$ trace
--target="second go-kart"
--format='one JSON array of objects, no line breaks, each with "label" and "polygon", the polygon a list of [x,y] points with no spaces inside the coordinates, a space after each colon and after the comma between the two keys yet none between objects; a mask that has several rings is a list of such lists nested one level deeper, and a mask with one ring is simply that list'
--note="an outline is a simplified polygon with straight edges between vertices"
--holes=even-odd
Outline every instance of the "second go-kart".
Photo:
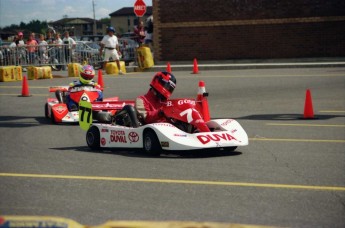
[{"label": "second go-kart", "polygon": [[[159,155],[162,150],[192,150],[216,148],[225,148],[233,152],[239,146],[244,146],[248,145],[248,137],[246,133],[239,123],[233,119],[210,119],[208,110],[207,95],[203,82],[200,82],[197,99],[176,99],[168,100],[163,110],[167,121],[162,123],[143,124],[137,121],[137,119],[132,116],[136,114],[136,110],[130,102],[123,108],[118,106],[117,113],[109,124],[99,123],[92,123],[92,118],[88,118],[90,121],[85,118],[81,117],[80,124],[86,121],[89,126],[86,135],[86,142],[91,149],[110,148],[141,148],[150,155]],[[100,108],[95,105],[90,105],[94,111]],[[206,123],[207,129],[204,128],[200,123]],[[116,101],[114,107],[122,101]]]},{"label": "second go-kart", "polygon": [[[79,119],[79,110],[77,106],[72,110],[68,108],[66,96],[68,92],[71,100],[78,104],[80,100],[84,101],[95,102],[99,95],[98,93],[99,89],[92,85],[84,85],[82,86],[77,86],[68,91],[69,86],[64,86],[50,87],[48,92],[54,92],[57,98],[48,98],[45,107],[45,117],[51,119],[52,123],[78,123]],[[119,97],[108,98],[102,101],[107,102],[117,101]]]}]

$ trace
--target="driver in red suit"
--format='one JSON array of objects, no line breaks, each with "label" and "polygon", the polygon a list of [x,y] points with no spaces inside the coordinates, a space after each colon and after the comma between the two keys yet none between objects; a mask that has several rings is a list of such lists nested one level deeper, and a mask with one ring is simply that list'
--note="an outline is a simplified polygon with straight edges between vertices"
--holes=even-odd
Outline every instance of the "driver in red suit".
[{"label": "driver in red suit", "polygon": [[[135,103],[135,107],[138,111],[139,115],[143,120],[145,124],[155,123],[160,122],[167,122],[163,111],[163,107],[166,103],[169,98],[172,94],[176,86],[176,79],[174,75],[170,73],[166,72],[158,72],[153,78],[150,84],[150,88],[148,92],[144,95],[137,97]],[[204,121],[199,121],[195,126],[202,132],[209,132],[209,129]]]},{"label": "driver in red suit", "polygon": [[176,86],[176,79],[174,75],[170,73],[166,72],[158,72],[153,78],[150,84],[151,87],[148,92],[144,95],[137,97],[135,102],[135,106],[140,115],[146,124],[154,123],[159,122],[166,122],[162,108],[165,104],[167,100],[172,94]]}]

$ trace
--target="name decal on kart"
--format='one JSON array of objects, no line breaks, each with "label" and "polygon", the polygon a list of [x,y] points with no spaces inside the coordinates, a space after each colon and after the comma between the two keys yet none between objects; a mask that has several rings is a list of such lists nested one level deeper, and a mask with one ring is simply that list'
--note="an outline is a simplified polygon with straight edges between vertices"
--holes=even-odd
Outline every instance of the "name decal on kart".
[{"label": "name decal on kart", "polygon": [[124,131],[118,130],[111,130],[110,141],[112,142],[127,143],[127,141],[126,136]]},{"label": "name decal on kart", "polygon": [[227,133],[218,134],[216,133],[214,134],[202,135],[198,135],[197,137],[199,141],[203,144],[206,144],[212,141],[214,142],[218,142],[222,140],[226,141],[230,141],[234,140],[239,141],[236,138],[231,135]]},{"label": "name decal on kart", "polygon": [[[185,99],[180,99],[182,100],[178,100],[177,103],[178,105],[189,104],[195,105],[196,103],[196,101],[195,100]],[[166,104],[167,107],[169,107],[173,106],[173,102],[171,101],[167,101]]]}]

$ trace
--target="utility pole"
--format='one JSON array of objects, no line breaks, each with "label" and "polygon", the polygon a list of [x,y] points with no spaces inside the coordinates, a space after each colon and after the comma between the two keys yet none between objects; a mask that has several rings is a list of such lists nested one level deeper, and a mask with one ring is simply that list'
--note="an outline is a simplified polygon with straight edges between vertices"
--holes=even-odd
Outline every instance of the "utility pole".
[{"label": "utility pole", "polygon": [[93,35],[96,35],[96,27],[97,29],[96,25],[95,12],[95,5],[94,0],[92,0],[93,12],[93,17],[94,21],[93,28]]}]

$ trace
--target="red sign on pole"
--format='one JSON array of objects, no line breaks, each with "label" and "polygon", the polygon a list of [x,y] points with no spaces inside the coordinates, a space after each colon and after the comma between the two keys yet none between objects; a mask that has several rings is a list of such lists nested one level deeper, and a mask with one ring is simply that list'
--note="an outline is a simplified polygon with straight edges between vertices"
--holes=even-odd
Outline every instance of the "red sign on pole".
[{"label": "red sign on pole", "polygon": [[137,0],[134,5],[134,13],[135,13],[137,17],[142,17],[146,12],[146,5],[143,0]]}]

